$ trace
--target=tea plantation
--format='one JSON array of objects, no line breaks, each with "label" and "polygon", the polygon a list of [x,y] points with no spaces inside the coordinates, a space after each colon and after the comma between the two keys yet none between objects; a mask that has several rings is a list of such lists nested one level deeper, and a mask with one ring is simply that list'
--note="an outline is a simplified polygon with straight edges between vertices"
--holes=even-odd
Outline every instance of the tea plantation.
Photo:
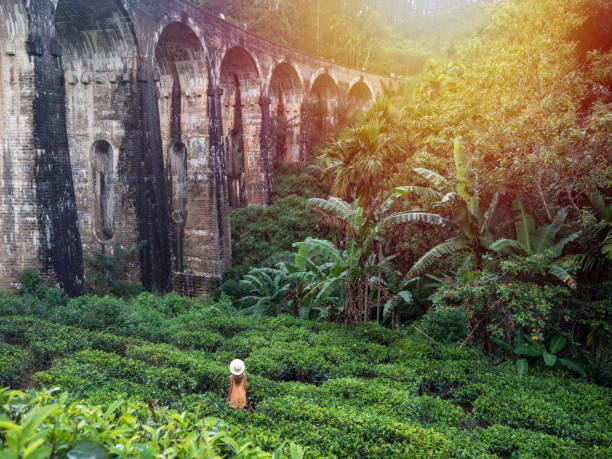
[{"label": "tea plantation", "polygon": [[[69,402],[82,399],[102,419],[106,409],[125,413],[112,422],[127,423],[130,429],[146,433],[161,405],[171,410],[170,419],[182,419],[170,432],[176,437],[192,435],[213,417],[223,419],[225,426],[220,429],[269,452],[291,441],[305,448],[305,457],[612,457],[612,390],[566,373],[533,366],[526,377],[519,377],[512,361],[493,362],[476,350],[429,342],[404,331],[394,331],[370,324],[347,330],[340,325],[303,321],[291,317],[251,318],[238,315],[228,302],[211,304],[170,295],[162,299],[146,293],[128,301],[111,298],[84,297],[68,301],[35,296],[15,297],[3,294],[0,300],[0,385],[15,388],[57,388],[70,394],[70,401],[58,399],[67,420],[82,415],[83,405]],[[249,411],[231,410],[226,400],[230,360],[242,357],[247,366]],[[58,395],[13,395],[2,394],[0,417],[21,418],[6,400],[15,396],[23,406],[50,404]],[[98,438],[90,431],[81,431],[82,439]],[[0,452],[6,443],[0,422]],[[182,457],[199,454],[183,452]]]}]

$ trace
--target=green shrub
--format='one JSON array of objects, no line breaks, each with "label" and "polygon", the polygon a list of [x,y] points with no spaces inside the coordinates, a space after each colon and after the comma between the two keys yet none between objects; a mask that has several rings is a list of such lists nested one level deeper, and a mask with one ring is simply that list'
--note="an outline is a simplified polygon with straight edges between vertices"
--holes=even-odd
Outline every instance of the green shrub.
[{"label": "green shrub", "polygon": [[[91,404],[109,406],[117,399],[136,406],[138,416],[151,414],[143,403],[150,400],[193,413],[194,417],[219,416],[244,437],[272,451],[293,438],[308,446],[306,457],[455,457],[521,456],[609,457],[612,390],[589,384],[561,370],[534,366],[526,377],[520,379],[512,362],[499,361],[496,366],[477,349],[434,343],[416,332],[388,330],[370,322],[348,330],[341,325],[306,321],[288,316],[257,319],[231,315],[232,306],[211,304],[200,299],[184,301],[171,295],[166,306],[158,305],[166,298],[145,294],[127,302],[86,298],[83,302],[103,300],[112,313],[96,322],[103,331],[113,330],[120,335],[102,332],[94,327],[96,318],[87,316],[82,329],[29,317],[0,315],[0,341],[5,343],[0,361],[18,384],[33,382],[38,387],[60,387]],[[229,362],[237,356],[246,360],[249,406],[254,411],[232,410],[224,399],[228,391]],[[158,328],[129,327],[125,318],[137,311],[156,311],[162,319]],[[46,315],[59,323],[63,319],[58,312],[69,305],[54,307]],[[79,323],[76,314],[63,320]],[[157,342],[133,337],[144,334]],[[30,380],[29,373],[43,369]]]},{"label": "green shrub", "polygon": [[[116,402],[109,407],[87,405],[78,401],[70,401],[66,394],[59,395],[53,392],[27,393],[0,391],[0,417],[6,420],[0,428],[0,456],[5,457],[112,457],[120,455],[124,457],[154,457],[171,455],[177,457],[211,457],[264,458],[271,457],[244,439],[236,439],[219,419],[211,418],[203,419],[155,409],[146,417],[146,405]],[[277,452],[279,458],[286,457],[283,448]],[[302,450],[295,445],[291,445],[291,450]]]},{"label": "green shrub", "polygon": [[464,311],[460,308],[439,306],[430,308],[418,323],[417,326],[429,336],[435,340],[442,343],[453,343],[466,339],[469,321]]},{"label": "green shrub", "polygon": [[18,387],[23,381],[23,379],[27,374],[32,364],[30,355],[28,351],[22,348],[15,346],[11,346],[0,342],[0,388],[7,386],[14,387]]}]

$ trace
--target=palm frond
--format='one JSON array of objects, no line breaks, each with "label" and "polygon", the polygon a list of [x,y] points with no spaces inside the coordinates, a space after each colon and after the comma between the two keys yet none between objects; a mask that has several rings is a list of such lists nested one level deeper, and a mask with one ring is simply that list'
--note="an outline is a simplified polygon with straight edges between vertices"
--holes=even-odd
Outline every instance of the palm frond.
[{"label": "palm frond", "polygon": [[499,193],[495,193],[491,202],[487,210],[482,217],[481,226],[480,230],[481,234],[486,234],[490,232],[490,228],[489,227],[496,210],[499,203]]},{"label": "palm frond", "polygon": [[533,243],[532,238],[535,233],[535,223],[533,217],[526,213],[522,201],[518,199],[513,202],[515,210],[519,211],[515,224],[517,235],[517,239],[522,245],[529,255],[533,254]]},{"label": "palm frond", "polygon": [[605,199],[602,193],[596,188],[589,188],[586,192],[589,202],[599,220],[604,219],[605,212],[607,205],[606,207]]},{"label": "palm frond", "polygon": [[410,291],[406,290],[404,290],[397,293],[397,296],[407,303],[412,303],[413,299],[413,297]]},{"label": "palm frond", "polygon": [[447,191],[450,186],[448,180],[440,174],[436,172],[427,169],[421,168],[414,168],[413,171],[421,176],[431,183],[441,192]]},{"label": "palm frond", "polygon": [[433,248],[420,258],[409,271],[406,277],[410,278],[415,277],[421,274],[441,258],[463,250],[467,250],[468,246],[463,241],[456,239],[452,239]]},{"label": "palm frond", "polygon": [[307,201],[307,205],[320,210],[330,215],[349,221],[356,209],[349,203],[339,198],[332,197],[328,199],[316,198],[312,198]]},{"label": "palm frond", "polygon": [[344,260],[341,253],[335,245],[331,241],[313,238],[308,237],[305,241],[294,243],[293,246],[298,248],[298,254],[305,258],[317,255],[321,256],[325,260],[330,261],[336,264],[341,265],[345,264]]},{"label": "palm frond", "polygon": [[564,224],[568,214],[568,210],[565,208],[560,210],[550,224],[540,227],[536,231],[536,238],[534,238],[534,252],[539,253],[553,246],[555,239],[563,224]]},{"label": "palm frond", "polygon": [[442,194],[439,192],[431,188],[416,186],[406,186],[395,188],[395,192],[399,195],[415,194],[415,195],[423,197],[427,199],[435,200],[440,201],[442,198]]},{"label": "palm frond", "polygon": [[582,235],[582,231],[580,231],[560,240],[553,245],[550,249],[552,252],[554,258],[560,257],[564,249],[567,244],[576,240]]},{"label": "palm frond", "polygon": [[444,226],[451,225],[450,221],[437,214],[425,212],[403,212],[399,213],[393,214],[383,219],[381,223],[382,229],[401,224],[414,223],[423,223],[433,225]]},{"label": "palm frond", "polygon": [[527,253],[526,250],[521,243],[517,240],[503,238],[496,241],[489,246],[489,250],[499,253],[503,253],[508,249],[513,249],[524,255]]},{"label": "palm frond", "polygon": [[452,191],[447,193],[442,197],[440,201],[445,204],[447,203],[451,203],[454,201],[460,201],[464,202],[462,197],[456,192]]},{"label": "palm frond", "polygon": [[603,242],[602,248],[602,252],[607,258],[612,259],[612,230],[610,230],[607,235]]},{"label": "palm frond", "polygon": [[317,306],[323,302],[328,300],[331,295],[337,288],[339,284],[343,281],[343,277],[334,277],[321,284],[320,289],[315,298],[313,305]]},{"label": "palm frond", "polygon": [[557,278],[562,282],[568,285],[572,289],[576,289],[577,285],[575,280],[573,276],[562,267],[555,263],[550,264],[548,269],[550,274]]}]

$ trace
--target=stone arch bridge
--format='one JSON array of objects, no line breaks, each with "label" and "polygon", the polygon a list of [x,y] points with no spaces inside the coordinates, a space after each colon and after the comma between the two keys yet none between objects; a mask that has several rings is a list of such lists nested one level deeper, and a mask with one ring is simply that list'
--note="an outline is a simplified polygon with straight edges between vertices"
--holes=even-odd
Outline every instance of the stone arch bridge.
[{"label": "stone arch bridge", "polygon": [[38,269],[71,295],[81,293],[84,282],[83,255],[94,250],[112,254],[114,244],[129,247],[144,239],[148,242],[139,259],[129,265],[129,277],[154,290],[174,289],[186,294],[200,294],[210,280],[220,278],[231,262],[229,218],[231,209],[249,204],[266,204],[273,186],[272,165],[275,160],[295,162],[308,160],[313,133],[332,128],[344,116],[369,105],[390,81],[380,76],[339,66],[265,40],[181,0],[0,0],[0,287],[8,288],[19,270],[28,267]]}]

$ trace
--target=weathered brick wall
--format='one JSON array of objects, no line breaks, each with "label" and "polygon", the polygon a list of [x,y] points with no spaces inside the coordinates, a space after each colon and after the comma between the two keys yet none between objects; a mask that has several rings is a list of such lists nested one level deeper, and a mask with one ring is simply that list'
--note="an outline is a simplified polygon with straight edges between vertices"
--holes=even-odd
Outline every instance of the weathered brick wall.
[{"label": "weathered brick wall", "polygon": [[290,63],[282,62],[274,68],[271,78],[268,92],[271,101],[270,108],[270,115],[272,119],[272,151],[277,160],[289,162],[300,162],[300,147],[301,125],[300,114],[305,92],[303,83],[295,68]]},{"label": "weathered brick wall", "polygon": [[[135,203],[138,194],[132,183],[136,178],[130,164],[138,154],[139,142],[138,122],[142,115],[137,102],[136,72],[137,50],[128,17],[112,2],[93,0],[86,2],[75,0],[62,0],[55,11],[55,37],[62,50],[61,62],[65,77],[66,107],[66,126],[79,220],[79,228],[84,251],[87,256],[93,251],[112,253],[112,243],[126,247],[136,245],[140,238]],[[104,172],[106,198],[100,196],[100,172],[96,158],[98,155],[96,145],[107,145],[110,164]],[[129,280],[140,282],[140,267],[137,260],[130,263],[127,271]],[[100,206],[107,204],[107,231],[102,230]]]},{"label": "weathered brick wall", "polygon": [[26,51],[26,42],[30,30],[28,13],[20,0],[7,1],[3,0],[0,5],[0,203],[0,288],[7,290],[21,267],[28,266],[39,266],[40,229],[38,223],[33,178],[34,152],[32,148],[34,143],[33,130],[34,66]]},{"label": "weathered brick wall", "polygon": [[382,89],[382,77],[327,63],[262,39],[180,0],[28,0],[0,0],[0,217],[0,256],[0,287],[7,288],[22,267],[37,267],[71,294],[83,290],[83,253],[112,250],[111,243],[128,246],[148,240],[139,260],[130,265],[129,278],[157,291],[174,288],[186,294],[200,294],[231,264],[229,209],[249,204],[266,204],[273,188],[272,155],[287,161],[301,161],[309,158],[313,125],[332,126],[346,113],[338,113],[339,106],[348,112],[367,106]]}]

